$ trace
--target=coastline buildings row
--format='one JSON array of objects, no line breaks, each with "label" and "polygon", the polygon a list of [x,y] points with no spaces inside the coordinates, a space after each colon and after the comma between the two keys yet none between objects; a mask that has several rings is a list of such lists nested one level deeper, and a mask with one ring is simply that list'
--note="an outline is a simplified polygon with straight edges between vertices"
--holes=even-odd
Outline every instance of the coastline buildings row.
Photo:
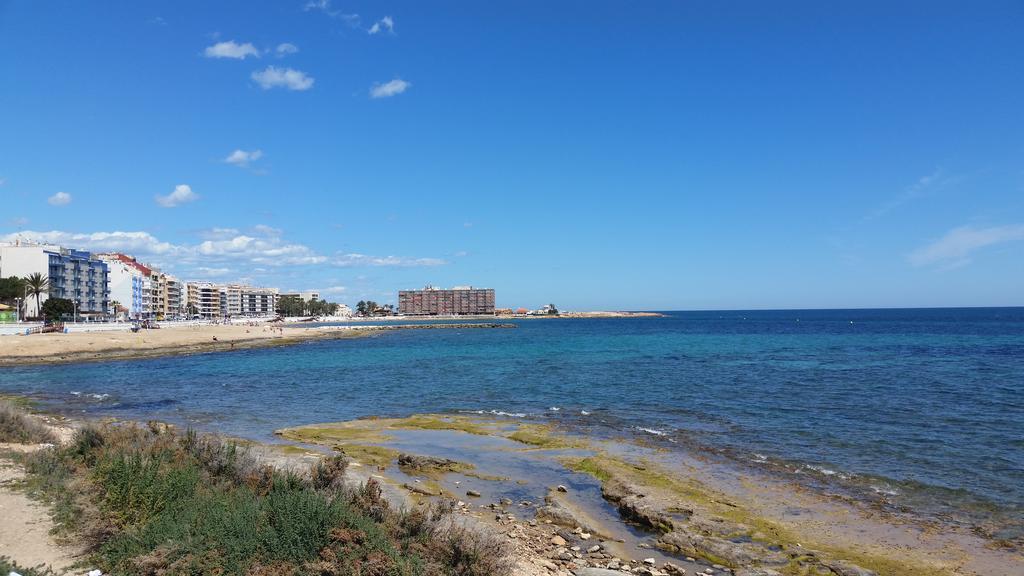
[{"label": "coastline buildings row", "polygon": [[[48,278],[47,288],[38,298],[38,306],[51,297],[76,301],[79,315],[89,318],[148,319],[155,320],[189,318],[214,319],[230,317],[254,317],[275,315],[279,296],[276,288],[255,287],[239,283],[219,284],[201,281],[184,282],[160,269],[140,263],[133,257],[120,253],[93,253],[52,245],[18,242],[0,244],[0,277],[28,277],[36,273]],[[39,316],[35,297],[26,297],[23,304],[25,317]]]}]

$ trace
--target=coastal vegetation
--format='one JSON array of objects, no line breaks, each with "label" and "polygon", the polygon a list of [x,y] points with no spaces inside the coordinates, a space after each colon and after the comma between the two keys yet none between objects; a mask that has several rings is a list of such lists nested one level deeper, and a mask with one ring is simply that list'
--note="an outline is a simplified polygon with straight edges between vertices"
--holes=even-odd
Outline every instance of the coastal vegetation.
[{"label": "coastal vegetation", "polygon": [[387,576],[424,575],[480,576],[508,574],[511,563],[500,540],[455,521],[450,502],[442,501],[408,510],[394,509],[382,496],[380,485],[372,479],[356,487],[344,482],[348,460],[342,455],[321,460],[305,473],[282,471],[261,463],[238,445],[192,432],[181,434],[166,426],[109,425],[83,427],[68,444],[41,450],[25,456],[28,490],[51,504],[61,536],[84,544],[87,554],[86,563],[113,574],[302,574]]},{"label": "coastal vegetation", "polygon": [[358,316],[386,316],[394,314],[394,306],[390,304],[384,305],[380,305],[374,301],[359,301],[356,306],[356,312]]},{"label": "coastal vegetation", "polygon": [[41,310],[40,298],[42,294],[46,293],[49,288],[49,281],[48,277],[38,272],[30,274],[25,280],[25,284],[27,289],[27,294],[34,296],[36,301],[36,311]]},{"label": "coastal vegetation", "polygon": [[75,312],[75,305],[71,300],[62,298],[50,297],[42,304],[41,313],[44,319],[51,322],[59,320],[66,316],[73,316]]},{"label": "coastal vegetation", "polygon": [[277,304],[276,312],[281,315],[294,317],[299,316],[327,316],[334,315],[337,311],[340,305],[339,304],[326,302],[325,300],[313,298],[307,301],[297,296],[290,295],[279,298]]},{"label": "coastal vegetation", "polygon": [[57,576],[52,570],[46,567],[24,567],[15,562],[7,556],[0,556],[0,574],[18,574],[21,576]]},{"label": "coastal vegetation", "polygon": [[58,440],[55,435],[45,424],[26,414],[12,402],[0,398],[0,442],[7,443],[29,444],[44,443],[54,443]]}]

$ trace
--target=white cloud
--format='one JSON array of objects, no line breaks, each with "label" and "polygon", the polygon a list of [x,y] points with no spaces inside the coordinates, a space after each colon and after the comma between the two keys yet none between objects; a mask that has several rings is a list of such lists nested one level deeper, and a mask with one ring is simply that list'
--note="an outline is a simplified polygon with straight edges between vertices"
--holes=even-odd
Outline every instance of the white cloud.
[{"label": "white cloud", "polygon": [[[157,266],[184,279],[196,279],[206,277],[223,277],[243,271],[273,274],[283,268],[310,266],[320,271],[325,264],[343,267],[410,267],[443,265],[445,261],[435,258],[382,257],[357,254],[345,254],[332,257],[319,254],[311,247],[283,239],[280,231],[263,225],[251,227],[267,233],[263,236],[241,233],[235,228],[215,228],[197,233],[205,239],[195,243],[173,243],[164,241],[147,232],[127,231],[82,233],[59,231],[29,231],[0,235],[0,242],[19,239],[97,252],[121,252],[137,257],[140,261]],[[342,292],[344,287],[336,285],[324,292]]]},{"label": "white cloud", "polygon": [[344,286],[333,286],[325,288],[318,291],[322,294],[341,294],[347,292],[348,288]]},{"label": "white cloud", "polygon": [[333,18],[337,18],[343,21],[349,26],[354,28],[359,26],[360,18],[359,14],[347,14],[340,10],[332,10],[330,0],[310,0],[304,7],[304,11],[319,11]]},{"label": "white cloud", "polygon": [[915,266],[937,265],[949,269],[970,264],[972,253],[984,247],[1024,239],[1024,224],[978,228],[967,225],[955,228],[939,239],[910,253],[907,258]]},{"label": "white cloud", "polygon": [[29,219],[25,217],[15,217],[8,221],[10,225],[17,227],[23,227],[29,223]]},{"label": "white cloud", "polygon": [[284,244],[277,238],[257,238],[246,235],[240,235],[229,239],[216,241],[212,240],[205,241],[195,247],[196,251],[200,256],[209,257],[228,257],[243,258],[253,263],[272,265],[292,265],[319,264],[325,262],[328,258],[316,254],[311,248],[300,244]]},{"label": "white cloud", "polygon": [[53,195],[48,198],[47,201],[50,204],[54,206],[63,206],[68,204],[72,202],[72,196],[68,193],[61,191]]},{"label": "white cloud", "polygon": [[268,66],[265,70],[251,73],[251,78],[256,82],[265,90],[278,87],[283,87],[295,91],[302,91],[310,89],[313,86],[315,79],[303,72],[289,68],[278,68],[274,66]]},{"label": "white cloud", "polygon": [[374,23],[368,31],[368,34],[374,35],[384,31],[392,34],[394,30],[394,19],[390,16],[386,16]]},{"label": "white cloud", "polygon": [[247,167],[252,162],[257,160],[263,156],[263,152],[259,149],[251,151],[236,149],[222,161],[226,163],[241,167]]},{"label": "white cloud", "polygon": [[327,11],[330,9],[330,0],[310,0],[304,7],[305,12],[306,11],[314,10]]},{"label": "white cloud", "polygon": [[963,177],[947,176],[942,169],[937,169],[932,173],[920,178],[871,212],[864,217],[863,221],[871,221],[885,216],[903,206],[910,203],[937,193],[961,181]]},{"label": "white cloud", "polygon": [[198,231],[198,234],[201,238],[213,240],[230,238],[239,234],[240,232],[237,228],[221,227],[216,227],[208,229]]},{"label": "white cloud", "polygon": [[372,256],[355,253],[337,255],[331,262],[334,266],[345,267],[367,266],[374,267],[408,267],[437,266],[446,264],[446,261],[436,258],[413,258],[393,256]]},{"label": "white cloud", "polygon": [[202,266],[194,269],[197,274],[208,277],[216,277],[225,276],[231,273],[232,269],[228,268],[202,267]]},{"label": "white cloud", "polygon": [[199,196],[193,192],[190,186],[182,184],[183,185],[177,185],[171,193],[165,196],[157,195],[154,198],[158,205],[167,208],[171,208],[197,200]]},{"label": "white cloud", "polygon": [[221,58],[244,59],[250,56],[258,58],[260,54],[259,50],[251,43],[240,44],[233,41],[224,41],[205,48],[204,55],[208,58]]},{"label": "white cloud", "polygon": [[159,240],[147,232],[127,232],[119,231],[111,232],[77,233],[58,231],[27,231],[0,237],[1,241],[13,241],[17,237],[46,244],[53,244],[72,248],[95,251],[116,251],[143,256],[166,255],[177,255],[181,253],[181,247]]},{"label": "white cloud", "polygon": [[258,224],[252,227],[252,232],[259,235],[268,236],[278,237],[283,234],[283,230],[266,225],[262,224]]},{"label": "white cloud", "polygon": [[370,96],[373,98],[382,98],[391,97],[404,92],[411,86],[411,83],[400,79],[395,79],[383,84],[377,84],[372,87],[370,91]]},{"label": "white cloud", "polygon": [[278,56],[283,56],[297,53],[299,51],[298,47],[293,44],[289,43],[281,43],[276,47],[275,51]]}]

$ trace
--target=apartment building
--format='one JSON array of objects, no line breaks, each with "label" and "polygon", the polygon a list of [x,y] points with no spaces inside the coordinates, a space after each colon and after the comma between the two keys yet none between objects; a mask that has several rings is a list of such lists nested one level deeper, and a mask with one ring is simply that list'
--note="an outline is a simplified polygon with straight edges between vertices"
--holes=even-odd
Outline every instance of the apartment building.
[{"label": "apartment building", "polygon": [[207,282],[190,282],[186,283],[187,301],[186,306],[189,316],[197,315],[204,319],[217,319],[222,317],[221,294],[220,286]]},{"label": "apartment building", "polygon": [[399,313],[409,315],[493,315],[495,307],[495,289],[483,288],[475,288],[471,286],[457,286],[451,289],[441,289],[428,286],[421,290],[407,290],[399,292]]},{"label": "apartment building", "polygon": [[[86,316],[105,316],[108,312],[110,294],[107,263],[87,251],[75,250],[52,245],[19,242],[0,244],[0,277],[26,277],[38,273],[48,278],[48,290],[38,298],[38,306],[51,297],[68,299],[76,302],[79,313]],[[39,316],[36,298],[27,298],[26,303],[26,316]]]},{"label": "apartment building", "polygon": [[276,288],[260,288],[245,286],[240,292],[240,315],[248,317],[260,317],[271,316],[275,314],[279,296]]},{"label": "apartment building", "polygon": [[186,287],[186,305],[189,315],[198,315],[205,319],[240,317],[260,317],[271,316],[275,314],[279,296],[276,288],[262,288],[239,284],[220,285],[207,282],[187,282]]},{"label": "apartment building", "polygon": [[283,293],[278,296],[281,298],[297,298],[307,302],[314,300],[319,300],[320,296],[319,292],[313,291],[304,291],[302,292]]},{"label": "apartment building", "polygon": [[104,253],[96,256],[107,263],[111,303],[116,302],[127,310],[127,317],[132,319],[149,318],[152,311],[149,297],[143,298],[150,290],[151,269],[140,263],[134,258],[121,253]]}]

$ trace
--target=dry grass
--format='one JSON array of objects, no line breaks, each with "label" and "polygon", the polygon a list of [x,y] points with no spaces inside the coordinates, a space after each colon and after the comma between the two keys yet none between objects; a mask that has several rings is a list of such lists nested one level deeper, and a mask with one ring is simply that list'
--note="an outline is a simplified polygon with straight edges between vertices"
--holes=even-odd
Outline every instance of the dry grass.
[{"label": "dry grass", "polygon": [[0,401],[0,442],[25,444],[38,443],[54,443],[58,440],[52,430],[35,417],[24,412],[12,403],[8,401]]}]

